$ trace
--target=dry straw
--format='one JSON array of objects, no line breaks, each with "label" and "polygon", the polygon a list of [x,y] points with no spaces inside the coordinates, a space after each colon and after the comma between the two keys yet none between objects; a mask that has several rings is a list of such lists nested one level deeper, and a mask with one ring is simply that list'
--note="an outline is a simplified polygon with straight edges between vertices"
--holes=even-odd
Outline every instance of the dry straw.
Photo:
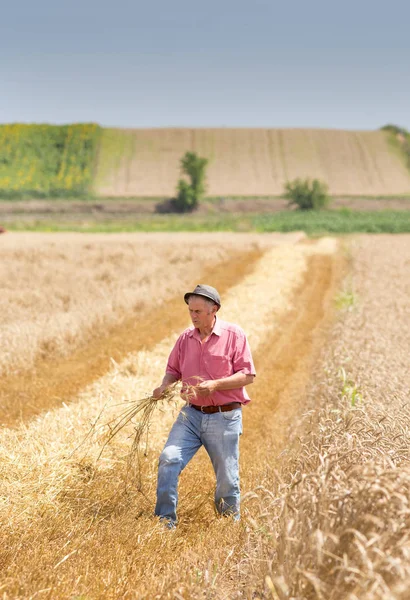
[{"label": "dry straw", "polygon": [[[181,384],[177,382],[168,387],[159,398],[152,395],[148,395],[140,399],[112,406],[111,409],[122,408],[118,414],[105,423],[100,423],[104,415],[104,408],[101,412],[82,441],[69,457],[70,459],[77,453],[90,437],[97,437],[101,448],[95,460],[95,464],[99,461],[108,445],[122,432],[132,427],[132,432],[127,435],[128,439],[132,439],[130,449],[127,455],[127,475],[132,472],[137,474],[137,482],[126,480],[126,485],[136,483],[139,490],[143,491],[143,484],[141,472],[140,453],[147,457],[148,451],[150,426],[152,425],[154,413],[159,409],[163,410],[172,403],[176,409],[181,392]],[[196,397],[196,386],[185,384],[183,388],[183,398],[188,402]],[[145,437],[145,450],[141,449]],[[83,462],[87,455],[84,455],[79,462]],[[198,383],[203,379],[197,376]]]},{"label": "dry straw", "polygon": [[134,464],[140,450],[144,435],[148,436],[150,426],[154,412],[158,409],[160,403],[164,402],[169,404],[180,396],[180,385],[177,383],[168,387],[162,394],[160,398],[149,395],[139,399],[117,405],[114,405],[110,408],[115,408],[119,406],[123,408],[116,416],[104,423],[100,423],[104,413],[103,409],[78,447],[74,450],[73,454],[77,452],[89,438],[95,434],[98,435],[99,441],[102,445],[99,453],[96,458],[96,462],[100,460],[107,446],[126,428],[131,425],[133,430],[132,435],[129,435],[132,439],[131,447],[128,456],[128,465]]}]

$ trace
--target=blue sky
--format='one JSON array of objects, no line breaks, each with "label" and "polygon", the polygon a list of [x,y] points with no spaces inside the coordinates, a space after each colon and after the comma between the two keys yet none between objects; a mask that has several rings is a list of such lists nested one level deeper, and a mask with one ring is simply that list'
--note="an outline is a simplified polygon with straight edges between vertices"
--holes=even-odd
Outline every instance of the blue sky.
[{"label": "blue sky", "polygon": [[0,29],[0,122],[42,122],[55,123],[93,121],[105,126],[134,127],[188,126],[285,127],[319,127],[351,129],[374,129],[390,121],[410,129],[410,2],[402,0],[346,0],[339,2],[328,0],[283,0],[279,2],[263,0],[209,0],[202,2],[183,0],[115,0],[71,0],[65,4],[50,0],[16,0],[2,3]]}]

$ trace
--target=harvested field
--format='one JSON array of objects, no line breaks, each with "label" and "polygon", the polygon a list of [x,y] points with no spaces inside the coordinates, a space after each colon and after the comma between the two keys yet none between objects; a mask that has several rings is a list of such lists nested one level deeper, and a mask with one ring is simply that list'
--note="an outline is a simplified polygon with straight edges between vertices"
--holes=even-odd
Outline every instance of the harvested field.
[{"label": "harvested field", "polygon": [[[168,352],[183,325],[170,321],[163,338],[115,363],[107,373],[77,394],[77,401],[43,414],[13,429],[4,428],[0,435],[1,523],[4,539],[0,553],[1,587],[4,598],[144,598],[171,599],[212,598],[349,599],[404,598],[410,576],[407,509],[409,464],[405,401],[407,389],[410,236],[364,236],[343,244],[327,237],[316,241],[253,238],[260,255],[249,255],[247,269],[225,283],[222,317],[241,324],[248,333],[259,376],[250,390],[253,402],[246,408],[241,453],[243,519],[236,525],[215,516],[212,505],[214,475],[202,450],[181,475],[179,525],[175,533],[163,531],[152,517],[158,455],[180,404],[164,406],[155,415],[138,468],[126,469],[132,428],[121,432],[96,463],[103,439],[104,424],[118,409],[118,403],[129,402],[148,393],[161,378]],[[102,410],[98,428],[78,448]],[[237,240],[243,252],[252,241],[245,235]]]},{"label": "harvested field", "polygon": [[188,286],[205,270],[233,259],[241,263],[241,251],[246,255],[274,242],[274,238],[259,238],[251,235],[243,237],[242,249],[238,247],[237,238],[227,235],[213,237],[217,242],[209,253],[210,237],[193,236],[189,234],[176,238],[172,234],[144,235],[115,234],[110,236],[74,234],[32,234],[14,233],[0,237],[2,295],[0,299],[0,374],[32,367],[37,357],[53,354],[66,355],[96,335],[100,335],[114,324],[132,316],[138,317],[146,311],[160,306],[166,298],[175,296],[175,280],[168,277],[170,270],[183,289]]},{"label": "harvested field", "polygon": [[98,195],[123,197],[138,196],[171,197],[175,192],[176,182],[180,176],[179,167],[181,157],[188,149],[210,159],[208,170],[208,195],[213,196],[280,196],[283,192],[285,182],[298,177],[310,177],[324,180],[334,195],[379,196],[409,195],[410,191],[410,173],[406,165],[406,158],[389,142],[389,133],[382,131],[354,131],[299,129],[165,129],[114,130],[110,129],[103,130],[99,161],[96,177],[95,188]]},{"label": "harvested field", "polygon": [[[38,412],[52,405],[66,402],[83,387],[106,372],[112,360],[119,361],[129,352],[148,347],[163,338],[171,328],[185,325],[185,315],[179,319],[172,314],[180,304],[180,295],[175,288],[175,280],[182,290],[193,288],[199,276],[212,280],[222,291],[239,280],[267,247],[300,239],[301,234],[261,237],[249,235],[238,237],[214,234],[203,236],[184,235],[176,237],[171,234],[94,236],[62,234],[50,235],[14,234],[0,239],[4,259],[0,266],[0,276],[5,283],[0,301],[0,338],[1,342],[0,367],[3,376],[0,385],[0,414],[3,422],[10,423]],[[168,310],[162,315],[165,298]]]}]

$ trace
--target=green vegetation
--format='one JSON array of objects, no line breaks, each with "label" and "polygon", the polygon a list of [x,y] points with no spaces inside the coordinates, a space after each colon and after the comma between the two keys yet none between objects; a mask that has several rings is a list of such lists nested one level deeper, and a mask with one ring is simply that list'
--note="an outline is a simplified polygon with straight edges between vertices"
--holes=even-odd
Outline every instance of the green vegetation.
[{"label": "green vegetation", "polygon": [[20,219],[12,223],[4,223],[7,230],[44,231],[124,232],[167,231],[192,231],[205,232],[209,231],[260,232],[279,232],[304,231],[309,235],[356,233],[410,233],[410,211],[398,211],[354,212],[343,209],[339,211],[310,211],[306,212],[288,211],[271,214],[244,214],[233,213],[205,215],[199,214],[181,215],[169,214],[141,215],[137,219],[129,218],[125,221],[108,221],[101,223],[63,221],[60,216],[57,221],[24,220]]},{"label": "green vegetation", "polygon": [[109,184],[110,176],[119,170],[123,162],[129,165],[135,153],[136,144],[136,140],[135,136],[127,131],[111,128],[105,128],[101,130],[98,147],[98,158],[94,184],[95,189],[103,188]]},{"label": "green vegetation", "polygon": [[253,222],[255,229],[259,231],[280,231],[284,232],[302,230],[309,234],[314,235],[325,233],[354,233],[358,232],[371,233],[410,233],[410,211],[395,211],[389,210],[373,212],[351,211],[345,208],[340,210],[324,211],[311,211],[301,212],[297,211],[281,212],[256,216]]},{"label": "green vegetation", "polygon": [[345,367],[340,367],[339,372],[339,377],[341,381],[341,391],[342,399],[347,400],[349,404],[353,407],[363,402],[363,397],[361,392],[358,387],[353,380],[349,377],[344,368]]},{"label": "green vegetation", "polygon": [[205,182],[205,170],[208,163],[208,159],[199,157],[195,152],[187,152],[181,160],[181,169],[185,175],[189,178],[190,183],[183,179],[179,180],[177,186],[177,195],[174,200],[173,204],[177,212],[185,213],[194,211],[198,206],[206,191]]},{"label": "green vegetation", "polygon": [[397,135],[398,134],[405,136],[409,135],[409,133],[405,128],[392,124],[388,124],[382,127],[381,126],[381,130],[391,132]]},{"label": "green vegetation", "polygon": [[340,291],[336,297],[335,302],[337,309],[341,311],[350,311],[357,305],[358,301],[357,297],[355,293],[350,286],[349,287]]},{"label": "green vegetation", "polygon": [[405,154],[407,161],[407,165],[410,170],[410,133],[404,128],[393,124],[389,124],[382,127],[381,129],[390,133],[390,138],[394,146],[399,148],[401,152]]},{"label": "green vegetation", "polygon": [[289,200],[289,205],[296,205],[297,208],[301,210],[320,210],[328,206],[330,199],[327,185],[317,179],[302,179],[298,178],[290,182],[287,182],[285,186],[286,193],[284,195],[285,198]]},{"label": "green vegetation", "polygon": [[0,197],[5,198],[77,197],[89,195],[93,181],[100,127],[94,124],[77,124],[61,126],[13,124],[0,126]]}]

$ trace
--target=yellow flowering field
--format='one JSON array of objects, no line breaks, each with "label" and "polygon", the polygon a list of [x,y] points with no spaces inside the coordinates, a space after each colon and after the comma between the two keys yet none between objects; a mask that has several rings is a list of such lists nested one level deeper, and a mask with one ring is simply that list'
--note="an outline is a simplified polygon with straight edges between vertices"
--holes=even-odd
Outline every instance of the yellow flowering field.
[{"label": "yellow flowering field", "polygon": [[87,194],[91,188],[100,129],[98,125],[90,123],[59,126],[18,124],[0,125],[0,198],[79,196]]}]

